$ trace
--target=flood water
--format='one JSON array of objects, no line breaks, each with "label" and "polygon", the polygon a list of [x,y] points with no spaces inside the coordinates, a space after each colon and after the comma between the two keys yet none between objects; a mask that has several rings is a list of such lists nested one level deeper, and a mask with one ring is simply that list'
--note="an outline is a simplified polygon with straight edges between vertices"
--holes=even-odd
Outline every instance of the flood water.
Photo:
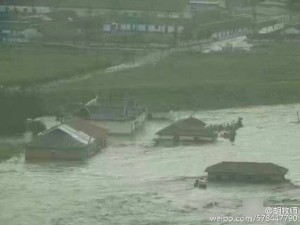
[{"label": "flood water", "polygon": [[[155,133],[168,123],[162,122],[148,122],[143,130],[133,138],[115,138],[110,140],[111,144],[106,150],[95,157],[84,163],[69,162],[25,163],[23,159],[16,159],[0,164],[0,225],[19,225],[112,225],[116,224],[149,225],[181,224],[186,225],[222,224],[208,221],[210,216],[233,215],[241,215],[241,210],[239,206],[244,200],[254,196],[261,198],[266,201],[277,200],[300,200],[300,189],[279,188],[275,185],[209,185],[206,190],[192,188],[196,176],[205,175],[204,171],[207,166],[222,161],[246,161],[273,162],[289,169],[288,177],[294,183],[300,185],[300,126],[291,122],[296,120],[296,111],[300,109],[300,105],[289,105],[287,106],[270,106],[210,111],[198,111],[195,116],[208,123],[216,123],[231,122],[239,117],[243,117],[245,126],[239,130],[234,145],[226,140],[221,140],[216,143],[199,146],[183,146],[171,148],[154,147],[152,141]],[[177,117],[190,116],[191,112],[177,112]],[[211,202],[218,202],[217,206],[210,208],[204,207]],[[300,224],[283,222],[278,224]]]}]

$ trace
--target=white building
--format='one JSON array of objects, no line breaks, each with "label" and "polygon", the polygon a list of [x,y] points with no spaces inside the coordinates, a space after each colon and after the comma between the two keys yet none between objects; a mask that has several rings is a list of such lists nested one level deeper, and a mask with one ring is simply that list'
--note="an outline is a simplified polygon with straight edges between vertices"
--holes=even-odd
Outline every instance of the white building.
[{"label": "white building", "polygon": [[31,0],[14,0],[13,2],[9,0],[0,0],[0,12],[10,12],[33,13],[46,13],[54,11],[63,10],[67,10],[74,11],[79,16],[91,16],[102,15],[100,16],[112,15],[132,17],[142,17],[149,16],[157,18],[184,18],[190,16],[186,12],[187,7],[184,1],[177,0],[177,4],[172,4],[174,0],[164,0],[170,2],[170,4],[163,3],[165,4],[160,5],[158,0],[122,0],[118,2],[115,6],[112,1],[108,0],[88,0],[76,1],[75,0],[73,4],[72,1],[66,2],[64,0],[60,1],[44,0],[39,1]]},{"label": "white building", "polygon": [[169,34],[177,32],[180,33],[183,31],[184,27],[183,25],[164,24],[138,23],[125,23],[119,22],[121,23],[114,23],[116,22],[110,23],[109,22],[103,24],[103,31],[109,33],[122,33],[131,32],[152,33],[158,33]]}]

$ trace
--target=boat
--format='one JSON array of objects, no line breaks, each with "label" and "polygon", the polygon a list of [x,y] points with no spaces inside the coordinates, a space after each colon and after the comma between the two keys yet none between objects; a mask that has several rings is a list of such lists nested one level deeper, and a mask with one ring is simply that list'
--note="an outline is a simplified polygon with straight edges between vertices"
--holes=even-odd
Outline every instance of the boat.
[{"label": "boat", "polygon": [[207,178],[205,177],[201,177],[195,181],[194,186],[196,188],[206,189],[207,187]]}]

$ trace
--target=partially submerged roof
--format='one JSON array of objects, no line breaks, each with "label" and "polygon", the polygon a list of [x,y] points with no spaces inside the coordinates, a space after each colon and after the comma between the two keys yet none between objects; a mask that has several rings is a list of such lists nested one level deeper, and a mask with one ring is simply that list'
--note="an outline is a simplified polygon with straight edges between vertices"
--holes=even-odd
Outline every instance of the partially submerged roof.
[{"label": "partially submerged roof", "polygon": [[56,126],[37,135],[28,145],[29,147],[36,148],[45,148],[47,149],[58,148],[62,149],[67,148],[81,148],[86,146],[94,141],[95,141],[95,139],[81,131],[76,130],[67,125],[63,124],[62,125]]},{"label": "partially submerged roof", "polygon": [[190,118],[179,120],[170,125],[156,133],[157,135],[168,136],[174,136],[178,135],[187,136],[207,136],[211,135],[206,128],[206,123],[198,119],[193,117],[188,117]]},{"label": "partially submerged roof", "polygon": [[90,121],[78,118],[74,118],[70,123],[71,123],[70,125],[77,130],[80,130],[84,132],[90,136],[96,139],[100,139],[107,136],[108,132],[108,130],[102,127],[97,126],[90,122]]},{"label": "partially submerged roof", "polygon": [[210,166],[206,168],[205,172],[211,173],[230,174],[252,175],[285,175],[288,171],[289,170],[285,168],[272,163],[247,162],[222,162],[217,164]]}]

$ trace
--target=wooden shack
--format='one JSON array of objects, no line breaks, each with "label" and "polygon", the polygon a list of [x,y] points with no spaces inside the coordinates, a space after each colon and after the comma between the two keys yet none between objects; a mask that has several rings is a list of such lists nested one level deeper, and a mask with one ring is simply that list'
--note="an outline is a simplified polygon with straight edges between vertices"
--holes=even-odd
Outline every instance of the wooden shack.
[{"label": "wooden shack", "polygon": [[92,137],[81,131],[76,130],[69,126],[64,124],[53,127],[37,135],[31,142],[26,145],[25,156],[25,160],[84,160],[100,151],[101,146],[97,143],[96,139]]},{"label": "wooden shack", "polygon": [[154,140],[158,143],[161,143],[165,141],[170,141],[170,140],[174,143],[194,143],[194,144],[206,142],[212,142],[216,140],[217,136],[214,132],[207,128],[205,123],[202,121],[198,119],[191,116],[191,117],[184,119],[179,120],[175,122],[164,128],[156,133],[159,137]]},{"label": "wooden shack", "polygon": [[288,181],[284,178],[288,171],[289,170],[285,168],[272,163],[245,162],[223,162],[207,167],[205,171],[208,173],[208,180],[211,181],[234,182],[247,182],[251,183],[262,182],[283,182]]}]

